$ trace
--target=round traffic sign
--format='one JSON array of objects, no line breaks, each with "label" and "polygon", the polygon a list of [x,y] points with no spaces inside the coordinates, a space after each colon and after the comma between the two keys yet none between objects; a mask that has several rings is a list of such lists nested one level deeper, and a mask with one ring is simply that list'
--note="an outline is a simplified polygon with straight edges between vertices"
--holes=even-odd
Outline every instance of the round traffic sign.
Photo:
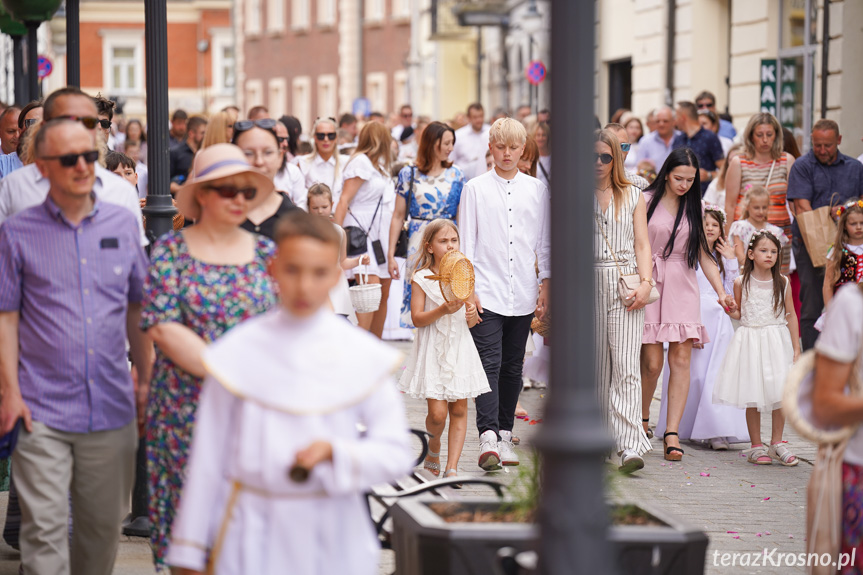
[{"label": "round traffic sign", "polygon": [[50,59],[44,56],[38,56],[38,78],[44,78],[48,76],[52,73],[53,69],[53,64]]},{"label": "round traffic sign", "polygon": [[529,63],[525,73],[528,80],[532,85],[538,85],[545,79],[547,72],[545,65],[539,60],[534,60]]}]

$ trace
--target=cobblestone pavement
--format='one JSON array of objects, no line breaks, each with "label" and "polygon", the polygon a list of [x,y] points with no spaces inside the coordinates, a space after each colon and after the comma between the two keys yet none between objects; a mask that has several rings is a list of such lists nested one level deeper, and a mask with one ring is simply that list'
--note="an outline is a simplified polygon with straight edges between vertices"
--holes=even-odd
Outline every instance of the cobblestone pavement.
[{"label": "cobblestone pavement", "polygon": [[[805,573],[803,569],[790,568],[785,566],[741,567],[739,556],[736,566],[721,566],[723,553],[762,553],[777,548],[776,553],[800,553],[804,550],[805,491],[815,454],[815,446],[804,442],[786,427],[787,438],[802,462],[791,469],[775,465],[757,467],[746,462],[740,454],[745,445],[734,445],[729,452],[714,452],[705,447],[683,441],[686,453],[681,463],[668,463],[663,460],[661,440],[653,439],[654,451],[647,453],[645,469],[630,477],[617,474],[615,465],[607,465],[609,497],[615,500],[636,502],[647,501],[707,532],[710,539],[706,571],[708,575],[763,573],[780,574]],[[148,543],[145,539],[122,537],[115,575],[153,575]],[[487,473],[477,467],[478,443],[474,420],[475,413],[471,405],[467,437],[458,472],[464,476],[491,476],[511,484],[517,477],[516,470]],[[521,401],[532,420],[541,419],[546,390],[529,389],[523,392]],[[514,432],[523,441],[518,451],[525,460],[532,439],[542,424],[517,420]],[[0,541],[0,575],[15,575],[18,567],[18,554]],[[425,401],[405,399],[411,427],[423,429],[426,412]],[[393,552],[384,552],[381,557],[380,574],[391,574],[394,570]],[[480,486],[466,486],[459,494],[466,496],[491,496],[493,492]],[[5,517],[6,493],[0,495],[0,513]],[[651,422],[658,418],[659,400],[654,401]],[[410,343],[395,341],[396,346],[407,353]],[[441,453],[443,464],[446,460],[446,440],[444,436]],[[765,418],[765,432],[769,437],[769,418]]]}]

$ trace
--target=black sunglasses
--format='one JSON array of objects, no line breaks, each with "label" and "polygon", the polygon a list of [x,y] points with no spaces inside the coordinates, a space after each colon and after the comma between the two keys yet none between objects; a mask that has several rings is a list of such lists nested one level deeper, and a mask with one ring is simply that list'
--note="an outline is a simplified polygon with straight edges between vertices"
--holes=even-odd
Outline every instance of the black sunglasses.
[{"label": "black sunglasses", "polygon": [[281,137],[277,136],[277,141],[280,146],[283,144],[288,142],[289,141],[289,137]]},{"label": "black sunglasses", "polygon": [[204,188],[217,192],[220,197],[227,199],[232,199],[241,193],[245,198],[247,200],[252,200],[256,195],[257,190],[253,187],[249,187],[237,188],[239,187],[229,185],[221,186],[209,185]]},{"label": "black sunglasses", "polygon": [[594,153],[594,164],[598,159],[602,164],[606,165],[611,163],[613,159],[613,155],[605,153],[600,154]]},{"label": "black sunglasses", "polygon": [[67,154],[55,156],[41,156],[40,159],[47,160],[58,160],[63,167],[73,167],[77,165],[79,157],[83,157],[87,164],[92,164],[98,160],[99,154],[99,150],[93,150],[76,154]]},{"label": "black sunglasses", "polygon": [[71,115],[66,115],[64,116],[60,116],[54,119],[67,119],[75,121],[79,121],[88,129],[94,129],[98,124],[104,129],[109,129],[113,123],[109,120],[89,116],[83,117]]},{"label": "black sunglasses", "polygon": [[315,135],[316,139],[320,141],[325,141],[323,140],[328,139],[332,141],[336,139],[337,135],[335,132],[327,133],[316,132]]},{"label": "black sunglasses", "polygon": [[697,108],[700,109],[707,109],[712,107],[716,104],[713,102],[699,102],[701,103],[697,103]]},{"label": "black sunglasses", "polygon": [[255,121],[249,120],[243,120],[235,122],[233,126],[235,132],[243,132],[249,130],[254,127],[258,127],[267,130],[273,130],[277,124],[276,120],[269,118],[263,118]]}]

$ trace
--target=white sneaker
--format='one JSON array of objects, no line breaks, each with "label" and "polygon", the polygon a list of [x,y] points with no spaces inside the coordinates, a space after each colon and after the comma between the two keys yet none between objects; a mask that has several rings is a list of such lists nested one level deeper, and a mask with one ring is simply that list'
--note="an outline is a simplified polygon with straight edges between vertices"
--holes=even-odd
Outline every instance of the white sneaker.
[{"label": "white sneaker", "polygon": [[480,435],[480,453],[478,465],[484,470],[488,471],[500,469],[500,454],[498,450],[498,445],[497,436],[494,431],[488,430]]},{"label": "white sneaker", "polygon": [[523,389],[529,389],[533,386],[533,381],[529,378],[527,376],[523,376]]},{"label": "white sneaker", "polygon": [[644,460],[639,456],[635,450],[627,449],[621,453],[619,471],[626,474],[630,474],[644,467]]},{"label": "white sneaker", "polygon": [[512,431],[502,431],[500,433],[501,440],[498,444],[499,451],[500,453],[501,465],[508,466],[519,466],[519,460],[517,454],[515,453],[512,441]]},{"label": "white sneaker", "polygon": [[709,439],[709,444],[712,450],[727,450],[731,447],[725,437],[717,437]]}]

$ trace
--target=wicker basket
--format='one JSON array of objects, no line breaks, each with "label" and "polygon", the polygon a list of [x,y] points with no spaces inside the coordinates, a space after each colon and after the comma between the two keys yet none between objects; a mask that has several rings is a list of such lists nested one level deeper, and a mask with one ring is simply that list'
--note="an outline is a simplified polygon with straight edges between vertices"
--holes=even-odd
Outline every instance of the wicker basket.
[{"label": "wicker basket", "polygon": [[547,321],[541,321],[535,317],[531,323],[531,329],[540,336],[547,339],[550,335],[550,323]]},{"label": "wicker basket", "polygon": [[349,287],[351,301],[354,308],[357,313],[371,313],[375,312],[379,309],[382,295],[381,284],[367,284],[368,275],[366,272],[365,277],[361,272],[357,274],[357,285]]},{"label": "wicker basket", "polygon": [[475,278],[473,266],[463,253],[454,250],[446,253],[441,260],[438,275],[430,275],[427,279],[439,281],[442,294],[446,302],[465,301],[470,298],[474,291]]},{"label": "wicker basket", "polygon": [[[175,231],[182,229],[185,223],[184,215],[178,211],[173,217],[172,225]],[[140,207],[143,209],[146,205],[146,198],[140,198]],[[144,227],[146,228],[146,216],[142,216],[143,222]],[[173,206],[176,208],[177,204],[175,200],[172,199]]]}]

